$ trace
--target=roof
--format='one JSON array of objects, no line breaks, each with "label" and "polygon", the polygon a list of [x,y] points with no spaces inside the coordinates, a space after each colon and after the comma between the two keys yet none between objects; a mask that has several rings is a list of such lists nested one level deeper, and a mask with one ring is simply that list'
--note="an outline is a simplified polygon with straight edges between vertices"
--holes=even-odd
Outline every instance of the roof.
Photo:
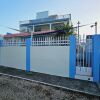
[{"label": "roof", "polygon": [[29,33],[17,33],[13,34],[8,34],[4,35],[4,38],[17,37],[25,37],[29,36]]},{"label": "roof", "polygon": [[[5,38],[18,37],[27,37],[31,35],[32,34],[26,33],[16,33],[14,34],[8,34],[4,35],[4,39]],[[31,33],[34,35],[43,35],[56,32],[57,31],[53,30],[51,31],[47,31],[35,32]]]}]

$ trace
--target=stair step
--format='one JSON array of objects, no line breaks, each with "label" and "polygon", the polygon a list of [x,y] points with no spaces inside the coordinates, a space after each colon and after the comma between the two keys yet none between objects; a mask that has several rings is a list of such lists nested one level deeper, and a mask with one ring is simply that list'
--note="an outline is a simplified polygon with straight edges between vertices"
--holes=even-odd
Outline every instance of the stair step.
[{"label": "stair step", "polygon": [[81,75],[76,74],[75,77],[76,79],[80,79],[84,80],[93,81],[93,77],[89,76]]}]

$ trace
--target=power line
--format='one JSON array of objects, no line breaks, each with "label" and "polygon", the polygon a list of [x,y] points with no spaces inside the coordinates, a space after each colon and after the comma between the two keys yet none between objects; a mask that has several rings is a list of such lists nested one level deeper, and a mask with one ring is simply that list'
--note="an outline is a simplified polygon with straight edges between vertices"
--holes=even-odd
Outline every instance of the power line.
[{"label": "power line", "polygon": [[0,25],[0,27],[7,28],[15,31],[22,32],[21,30],[14,28],[2,25]]}]

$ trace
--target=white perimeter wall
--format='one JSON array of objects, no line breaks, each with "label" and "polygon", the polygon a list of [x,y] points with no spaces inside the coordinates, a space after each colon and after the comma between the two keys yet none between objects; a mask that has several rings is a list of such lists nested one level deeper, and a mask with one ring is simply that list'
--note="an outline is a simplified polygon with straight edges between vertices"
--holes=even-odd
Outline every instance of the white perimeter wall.
[{"label": "white perimeter wall", "polygon": [[0,65],[6,66],[14,68],[21,69],[25,70],[26,68],[25,69],[26,63],[26,47],[11,46],[10,46],[8,47],[0,47]]},{"label": "white perimeter wall", "polygon": [[69,75],[69,46],[31,46],[31,71],[39,72],[44,73],[50,74],[53,75],[68,77]]},{"label": "white perimeter wall", "polygon": [[[41,73],[45,73],[53,75],[68,77],[69,75],[69,46],[31,46],[31,71],[39,72]],[[18,46],[20,47],[16,46],[10,46],[12,47],[8,46],[10,47],[0,47],[0,65],[6,66],[14,68],[26,70],[26,47],[22,46],[24,47]]]}]

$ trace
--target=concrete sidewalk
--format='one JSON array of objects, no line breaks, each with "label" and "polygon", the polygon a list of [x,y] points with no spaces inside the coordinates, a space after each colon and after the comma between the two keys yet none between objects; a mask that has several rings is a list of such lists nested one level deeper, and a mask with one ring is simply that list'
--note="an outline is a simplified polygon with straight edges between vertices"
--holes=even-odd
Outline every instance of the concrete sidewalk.
[{"label": "concrete sidewalk", "polygon": [[67,78],[63,77],[50,75],[41,73],[33,72],[26,72],[22,70],[12,68],[1,66],[0,67],[0,73],[10,74],[13,75],[25,78],[33,79],[34,80],[44,82],[55,85],[59,85],[60,86],[65,87],[70,90],[80,91],[82,93],[88,94],[92,96],[92,95],[95,96],[99,96],[100,98],[100,90],[97,84],[93,82],[86,81],[74,79]]}]

